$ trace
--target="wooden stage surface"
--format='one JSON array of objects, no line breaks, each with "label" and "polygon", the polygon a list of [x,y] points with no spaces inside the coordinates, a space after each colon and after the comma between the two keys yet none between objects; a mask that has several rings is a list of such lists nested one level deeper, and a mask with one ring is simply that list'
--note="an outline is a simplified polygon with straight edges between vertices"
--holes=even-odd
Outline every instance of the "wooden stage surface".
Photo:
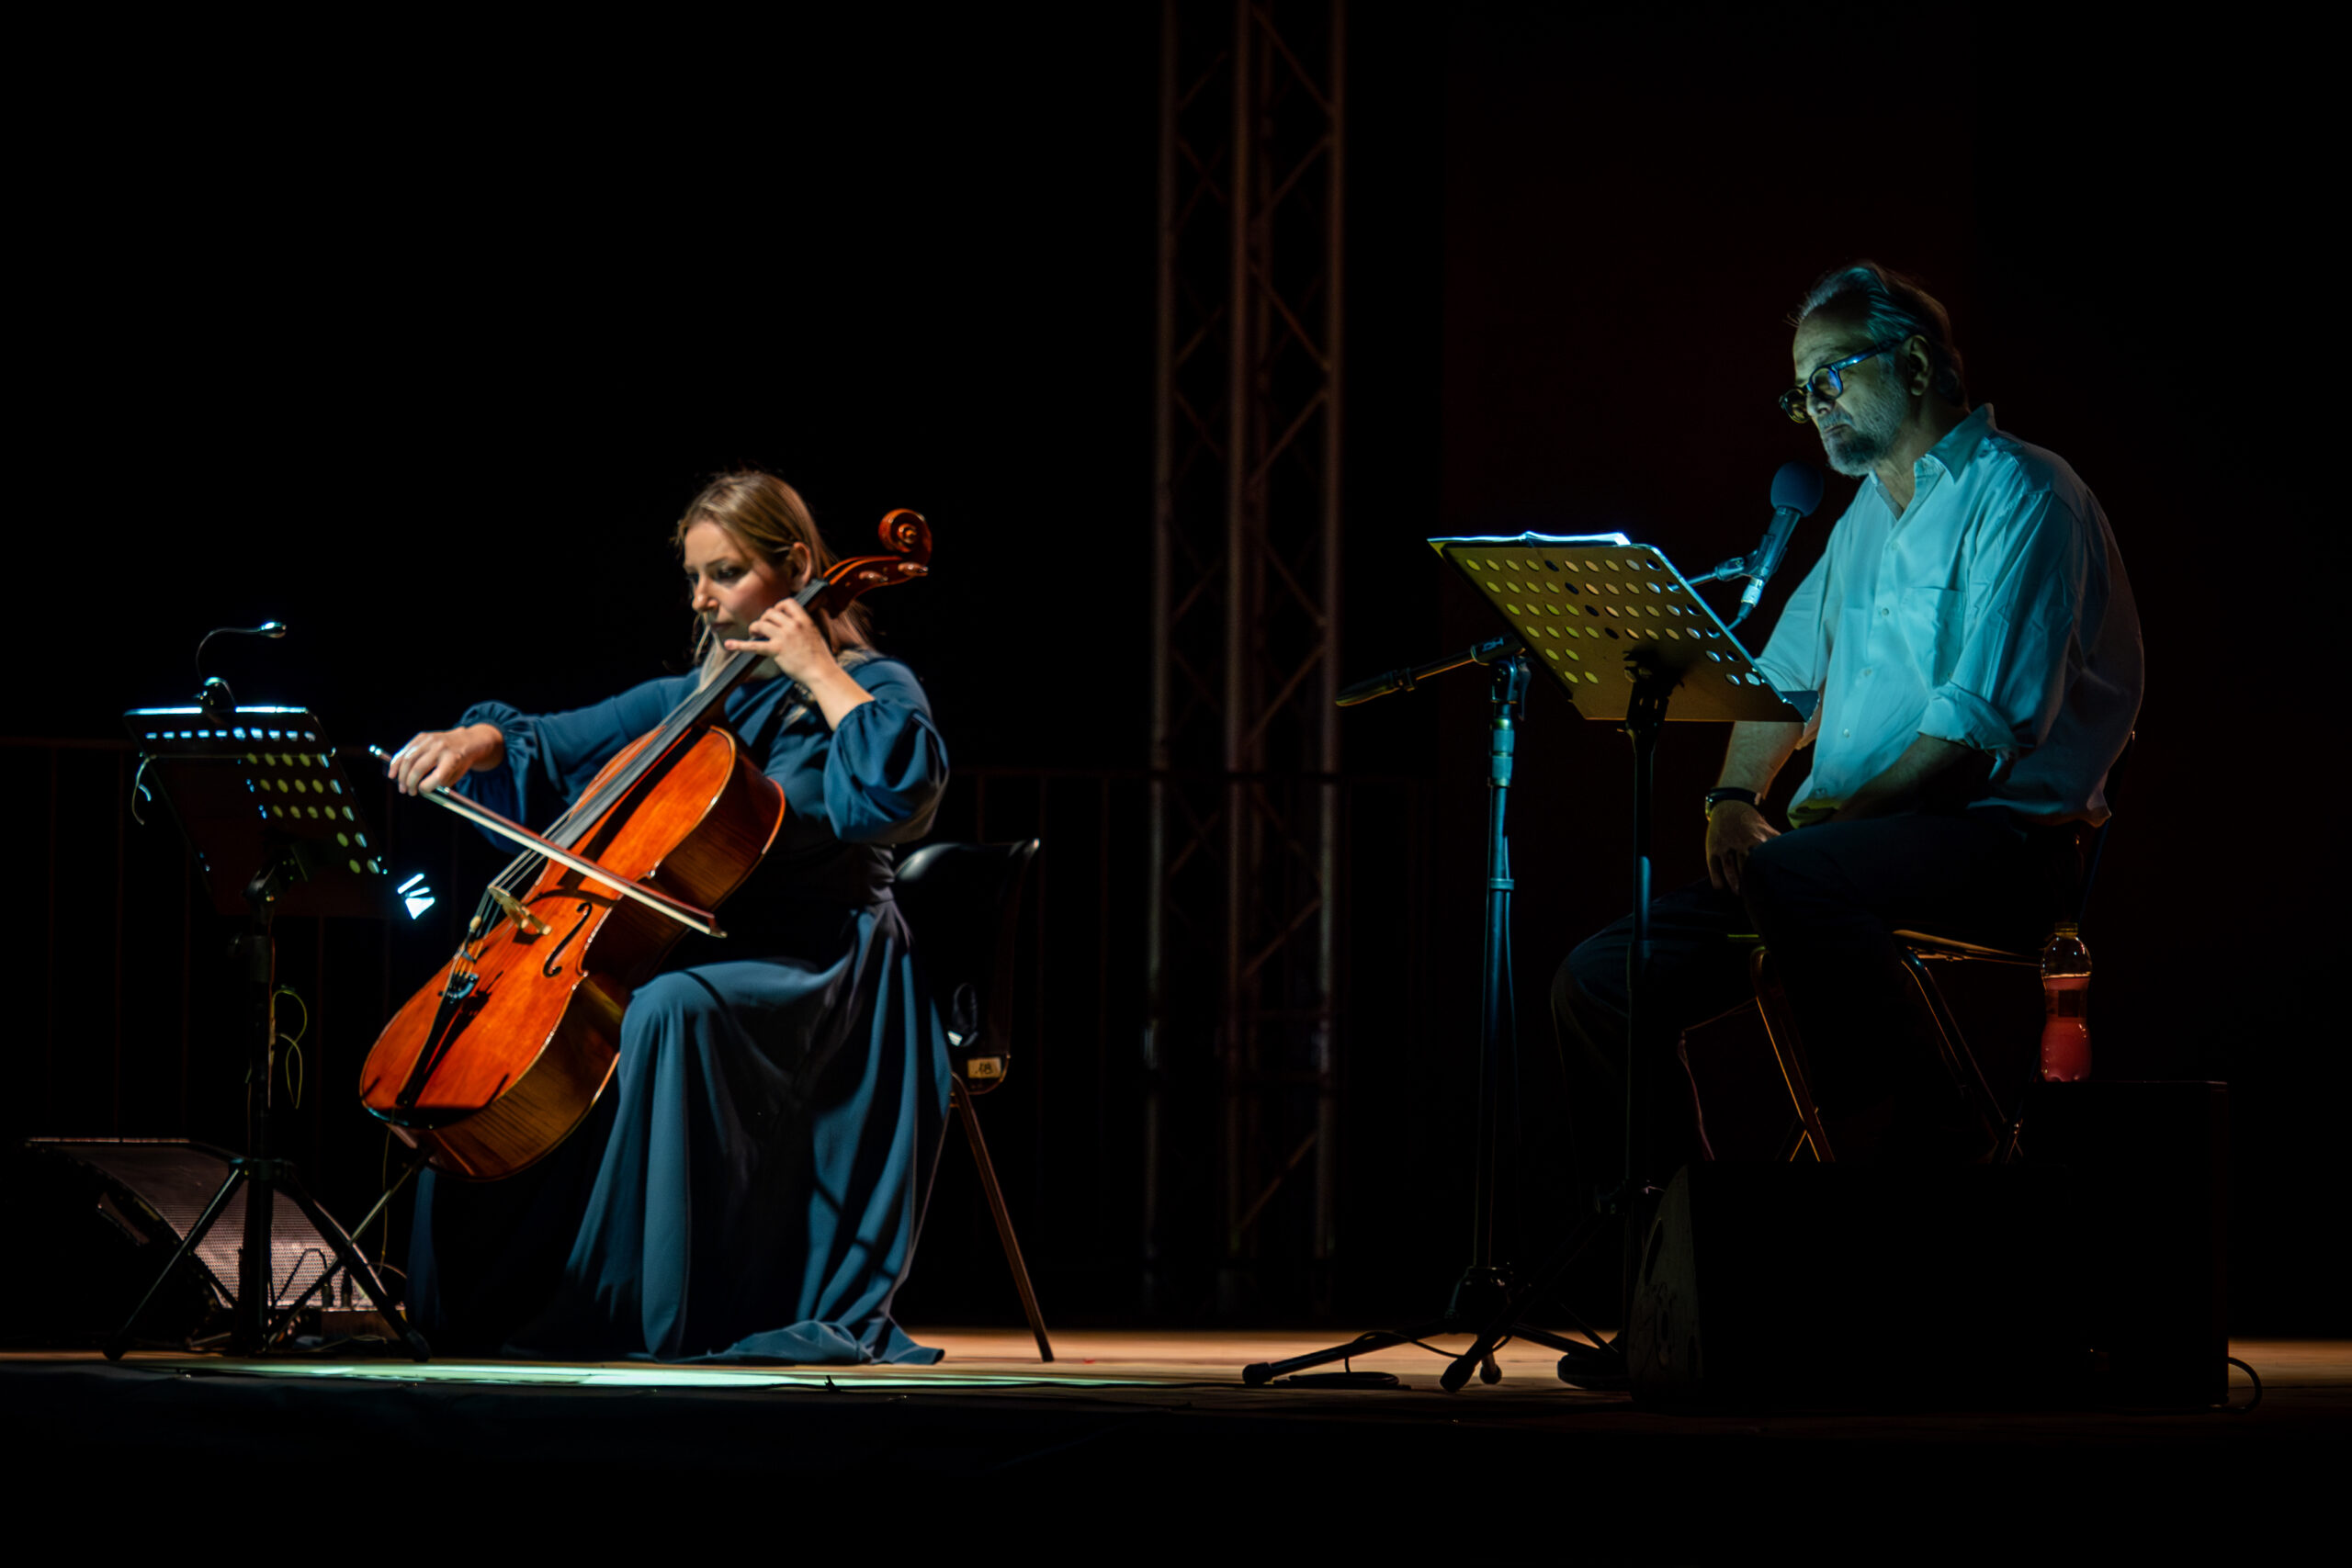
[{"label": "wooden stage surface", "polygon": [[[0,1408],[25,1460],[12,1478],[37,1496],[91,1473],[173,1475],[240,1452],[348,1473],[421,1459],[511,1477],[561,1476],[567,1485],[790,1474],[800,1486],[870,1486],[878,1472],[951,1487],[982,1481],[989,1490],[1048,1483],[1101,1506],[1147,1477],[1151,1487],[1293,1493],[1375,1507],[1463,1488],[1519,1487],[1592,1501],[1589,1540],[1639,1557],[1660,1527],[1703,1557],[1802,1496],[1855,1530],[1902,1530],[1959,1496],[1986,1506],[2020,1488],[2043,1495],[2036,1507],[2097,1514],[2107,1544],[2135,1539],[2177,1546],[2233,1539],[2233,1496],[2259,1491],[2265,1518],[2290,1517],[2304,1495],[2290,1483],[2352,1432],[2352,1342],[2253,1339],[2232,1347],[2261,1374],[2263,1400],[2250,1414],[2077,1408],[1700,1416],[1636,1409],[1623,1394],[1576,1391],[1558,1382],[1553,1352],[1506,1345],[1500,1383],[1442,1392],[1439,1357],[1405,1348],[1355,1359],[1356,1369],[1396,1372],[1402,1389],[1246,1388],[1239,1369],[1337,1342],[1339,1333],[1061,1331],[1049,1366],[1023,1331],[914,1327],[915,1338],[946,1351],[935,1367],[718,1367],[279,1357],[257,1360],[141,1352],[115,1366],[88,1352],[0,1355]],[[2243,1404],[2252,1386],[2233,1371],[2232,1395]]]}]

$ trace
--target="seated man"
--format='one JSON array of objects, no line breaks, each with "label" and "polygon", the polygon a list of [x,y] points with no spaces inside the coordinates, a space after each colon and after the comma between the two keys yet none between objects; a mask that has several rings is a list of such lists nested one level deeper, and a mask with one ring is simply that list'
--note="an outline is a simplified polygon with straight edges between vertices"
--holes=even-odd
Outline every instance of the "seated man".
[{"label": "seated man", "polygon": [[[1729,934],[1760,932],[1785,984],[1833,1150],[1841,1161],[1964,1159],[1978,1153],[1919,1028],[1891,931],[1904,927],[2029,951],[2040,946],[2076,886],[2075,829],[2107,816],[2102,784],[2132,728],[2143,690],[2141,635],[2124,568],[2097,499],[2062,458],[1997,429],[1989,404],[1971,411],[1946,311],[1912,280],[1866,262],[1828,273],[1799,310],[1785,413],[1816,427],[1831,468],[1863,481],[1816,563],[1787,604],[1758,662],[1775,688],[1819,694],[1807,722],[1736,724],[1717,788],[1707,793],[1706,877],[1651,904],[1652,957],[1634,1048],[1655,1064],[1675,1050],[1682,1031],[1749,998],[1747,952]],[[1629,919],[1578,945],[1558,973],[1553,1004],[1574,1077],[1577,1165],[1605,1186],[1621,1174]],[[1810,742],[1815,758],[1780,833],[1758,802],[1792,751]],[[1646,1124],[1669,1136],[1667,1107],[1686,1098],[1659,1087]],[[1644,1177],[1660,1180],[1678,1160],[1661,1145]]]}]

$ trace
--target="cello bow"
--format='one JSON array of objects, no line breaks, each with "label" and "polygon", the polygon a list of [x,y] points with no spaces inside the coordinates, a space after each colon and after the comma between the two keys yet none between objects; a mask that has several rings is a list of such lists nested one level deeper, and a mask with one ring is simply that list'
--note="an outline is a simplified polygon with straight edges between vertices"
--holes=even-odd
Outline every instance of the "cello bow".
[{"label": "cello bow", "polygon": [[[721,939],[727,934],[716,925],[716,915],[603,868],[595,862],[557,845],[494,810],[442,787],[433,785],[420,792],[423,797],[491,832],[569,868],[702,934]],[[381,747],[368,747],[369,755],[388,763],[393,759]]]}]

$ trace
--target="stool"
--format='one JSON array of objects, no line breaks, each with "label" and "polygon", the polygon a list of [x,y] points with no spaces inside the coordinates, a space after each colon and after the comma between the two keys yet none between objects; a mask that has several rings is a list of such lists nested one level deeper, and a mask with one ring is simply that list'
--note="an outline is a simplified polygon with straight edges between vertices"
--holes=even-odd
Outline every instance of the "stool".
[{"label": "stool", "polygon": [[[1936,1033],[1939,1055],[1950,1078],[1992,1144],[1991,1162],[2003,1165],[2019,1158],[2024,1097],[2022,1085],[2014,1109],[2005,1109],[1988,1082],[1927,965],[1931,963],[1989,963],[2040,971],[2040,953],[2018,953],[1915,931],[1898,930],[1891,933]],[[1809,1145],[1822,1163],[1836,1159],[1811,1090],[1802,1048],[1785,995],[1767,969],[1768,955],[1758,937],[1733,936],[1732,940],[1751,944],[1750,976],[1758,1010],[1798,1117],[1783,1146],[1782,1158],[1792,1161]],[[2084,931],[2092,891],[2113,819],[2114,799],[2137,741],[2135,730],[2127,739],[2102,782],[2110,815],[2090,835],[2075,902],[2075,930]]]},{"label": "stool", "polygon": [[[1930,962],[1985,962],[2040,971],[2040,954],[2015,953],[1914,931],[1894,931],[1903,963],[1932,1023],[1943,1068],[1993,1146],[1992,1163],[2007,1164],[2018,1156],[2021,1129],[2022,1090],[2015,1111],[2002,1107],[1927,965]],[[1794,1161],[1809,1145],[1817,1160],[1831,1164],[1836,1158],[1810,1087],[1802,1047],[1785,994],[1769,968],[1769,953],[1758,939],[1755,941],[1748,962],[1757,1007],[1798,1118],[1782,1147],[1781,1158]]]}]

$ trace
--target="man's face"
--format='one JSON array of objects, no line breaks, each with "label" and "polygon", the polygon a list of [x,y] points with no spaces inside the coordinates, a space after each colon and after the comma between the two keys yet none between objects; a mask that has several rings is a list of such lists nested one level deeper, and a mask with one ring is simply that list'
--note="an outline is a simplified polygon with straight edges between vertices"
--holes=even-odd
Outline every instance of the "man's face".
[{"label": "man's face", "polygon": [[[1835,400],[1809,391],[1805,408],[1823,442],[1826,461],[1835,471],[1853,478],[1866,475],[1892,450],[1911,406],[1902,382],[1905,362],[1899,348],[1839,371],[1843,389]],[[1817,368],[1870,350],[1873,346],[1862,321],[1824,310],[1807,317],[1797,330],[1792,353],[1795,382],[1804,386]]]}]

